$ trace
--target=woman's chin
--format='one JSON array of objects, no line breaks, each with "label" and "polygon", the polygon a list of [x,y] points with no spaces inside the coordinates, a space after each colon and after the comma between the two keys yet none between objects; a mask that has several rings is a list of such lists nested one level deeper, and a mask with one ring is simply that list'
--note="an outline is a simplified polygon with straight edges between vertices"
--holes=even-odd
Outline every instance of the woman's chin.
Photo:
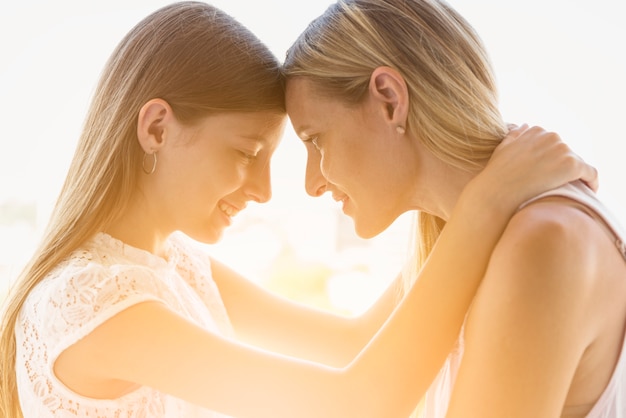
[{"label": "woman's chin", "polygon": [[365,239],[369,239],[374,237],[381,233],[385,228],[381,229],[376,227],[370,223],[362,222],[358,222],[355,218],[354,225],[356,234],[361,238]]},{"label": "woman's chin", "polygon": [[362,217],[357,217],[353,217],[355,232],[360,238],[367,239],[373,238],[385,231],[395,220],[395,218],[366,216]]}]

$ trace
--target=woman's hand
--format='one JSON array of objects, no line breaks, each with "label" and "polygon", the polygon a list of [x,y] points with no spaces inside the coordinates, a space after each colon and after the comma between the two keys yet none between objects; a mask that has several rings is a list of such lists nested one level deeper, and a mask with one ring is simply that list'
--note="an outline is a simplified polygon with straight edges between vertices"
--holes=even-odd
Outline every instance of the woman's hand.
[{"label": "woman's hand", "polygon": [[519,127],[512,126],[509,133],[498,146],[484,169],[471,183],[472,189],[479,188],[480,192],[484,193],[483,197],[496,201],[499,206],[507,211],[514,210],[521,204],[536,195],[575,180],[581,180],[593,190],[598,191],[598,177],[597,170],[572,151],[568,145],[562,141],[558,134],[547,131],[540,127],[529,128],[526,124]]}]

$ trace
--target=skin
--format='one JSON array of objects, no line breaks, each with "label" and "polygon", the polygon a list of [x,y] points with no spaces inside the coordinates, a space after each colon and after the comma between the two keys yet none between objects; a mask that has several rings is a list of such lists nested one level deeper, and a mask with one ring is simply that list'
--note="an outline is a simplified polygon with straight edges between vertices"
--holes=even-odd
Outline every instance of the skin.
[{"label": "skin", "polygon": [[[353,218],[357,233],[364,238],[375,236],[385,229],[401,214],[410,210],[422,210],[428,207],[432,212],[445,219],[449,217],[458,196],[467,183],[477,173],[468,173],[451,167],[432,157],[428,151],[417,141],[410,140],[407,135],[397,133],[397,126],[405,126],[409,102],[396,92],[406,92],[406,86],[401,76],[389,67],[384,72],[372,77],[371,93],[359,106],[347,106],[339,100],[333,100],[319,95],[307,79],[290,80],[287,92],[288,113],[296,131],[307,147],[306,189],[311,196],[319,196],[325,191],[330,191],[335,199],[342,201],[345,213]],[[393,115],[389,115],[387,108],[380,105],[388,102],[394,109]]]},{"label": "skin", "polygon": [[191,126],[185,126],[176,119],[168,103],[161,99],[153,99],[143,106],[138,116],[138,140],[146,154],[157,154],[157,168],[153,174],[140,176],[139,192],[122,219],[107,231],[130,245],[159,254],[164,241],[174,230],[181,229],[189,231],[191,236],[200,241],[211,243],[217,242],[235,214],[244,209],[248,201],[267,202],[271,197],[270,172],[270,159],[280,141],[286,121],[284,114],[260,113],[239,114],[235,113],[210,116]]},{"label": "skin", "polygon": [[[626,321],[626,264],[602,224],[587,210],[564,198],[548,198],[527,206],[514,215],[491,255],[484,279],[467,318],[465,333],[465,353],[447,417],[558,417],[564,405],[591,405],[598,399],[609,379],[621,349]],[[317,197],[327,190],[344,202],[344,211],[353,218],[356,230],[363,236],[371,236],[381,231],[401,213],[414,209],[426,211],[447,220],[464,188],[476,173],[465,173],[449,167],[426,150],[414,134],[393,132],[393,126],[406,126],[407,91],[401,75],[391,68],[381,67],[374,71],[367,99],[359,106],[349,106],[339,100],[318,94],[313,84],[305,78],[293,78],[287,84],[287,107],[290,118],[308,151],[306,181],[308,193]]]},{"label": "skin", "polygon": [[[207,331],[157,302],[138,303],[114,316],[60,354],[54,363],[54,373],[68,388],[82,395],[100,399],[116,398],[144,385],[223,413],[239,417],[407,417],[431,382],[458,334],[467,309],[485,269],[490,254],[509,217],[523,197],[579,177],[594,180],[596,171],[568,152],[534,136],[518,143],[511,138],[487,170],[466,186],[439,241],[438,248],[421,272],[420,279],[396,307],[394,297],[397,289],[392,286],[368,312],[359,318],[343,318],[295,305],[265,291],[222,264],[214,262],[211,270],[237,335],[237,340]],[[155,99],[145,104],[138,116],[138,141],[147,153],[158,152],[158,167],[152,175],[141,174],[138,197],[128,207],[124,216],[107,232],[129,244],[160,255],[164,238],[178,228],[192,237],[211,243],[229,223],[229,207],[243,208],[246,201],[264,201],[270,198],[269,160],[283,129],[284,115],[258,114],[223,114],[210,116],[191,126],[180,124],[165,101]],[[526,176],[533,152],[546,154],[546,166],[538,165],[539,176]],[[385,224],[386,220],[364,227],[368,232]],[[395,128],[380,125],[381,132],[395,132]]]},{"label": "skin", "polygon": [[585,406],[581,415],[586,414],[601,395],[611,376],[621,350],[626,322],[626,264],[617,251],[611,237],[587,211],[564,199],[559,198],[537,202],[514,217],[496,247],[484,280],[470,311],[465,332],[466,349],[448,416],[515,417],[531,416],[542,417],[559,416],[563,406]]}]

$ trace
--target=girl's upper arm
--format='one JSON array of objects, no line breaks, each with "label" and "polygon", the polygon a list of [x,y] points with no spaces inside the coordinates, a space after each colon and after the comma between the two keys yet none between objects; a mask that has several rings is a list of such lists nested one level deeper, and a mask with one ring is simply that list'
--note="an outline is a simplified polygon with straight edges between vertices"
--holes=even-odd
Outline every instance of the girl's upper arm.
[{"label": "girl's upper arm", "polygon": [[555,209],[545,205],[532,205],[514,217],[493,254],[485,277],[470,310],[465,329],[465,350],[448,413],[448,418],[465,417],[559,417],[578,362],[590,339],[590,322],[585,310],[590,292],[588,279],[591,253],[584,235],[585,227],[592,221],[576,210],[562,207]]},{"label": "girl's upper arm", "polygon": [[332,405],[340,406],[345,389],[341,377],[341,370],[278,355],[248,346],[212,333],[181,317],[159,302],[150,301],[133,305],[106,321],[86,337],[66,350],[64,366],[77,370],[91,381],[126,381],[147,386],[228,415],[240,417],[308,417],[331,416],[324,412]]},{"label": "girl's upper arm", "polygon": [[[81,388],[67,383],[61,376],[80,375],[79,381],[102,383],[123,381],[150,387],[223,414],[245,418],[317,418],[321,417],[338,418],[357,416],[364,418],[401,417],[407,416],[414,405],[407,402],[407,388],[389,385],[387,362],[400,363],[405,361],[391,357],[357,360],[358,366],[336,368],[263,350],[214,334],[179,316],[161,302],[150,301],[136,304],[122,311],[106,321],[62,353],[62,371],[55,365],[56,374],[71,389],[81,394]],[[394,338],[402,343],[406,339],[399,334]],[[410,392],[409,397],[417,396]]]}]

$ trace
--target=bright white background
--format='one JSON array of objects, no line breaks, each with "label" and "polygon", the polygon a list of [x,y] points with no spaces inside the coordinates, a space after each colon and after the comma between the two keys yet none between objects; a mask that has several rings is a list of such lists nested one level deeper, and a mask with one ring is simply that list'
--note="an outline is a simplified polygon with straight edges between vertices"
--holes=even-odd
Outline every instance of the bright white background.
[{"label": "bright white background", "polygon": [[[0,290],[13,278],[31,251],[63,180],[92,92],[104,62],[118,41],[139,19],[169,2],[157,0],[78,2],[72,0],[36,1],[4,3],[0,16]],[[624,153],[626,110],[626,28],[621,0],[527,0],[523,2],[502,0],[453,0],[449,2],[469,20],[483,38],[492,59],[500,88],[502,111],[509,122],[537,124],[558,132],[580,154],[600,170],[601,180],[600,196],[618,216],[626,224],[626,193],[621,184],[626,175]],[[273,162],[274,198],[269,204],[253,207],[240,215],[221,243],[208,249],[254,279],[271,269],[270,261],[282,258],[308,266],[330,266],[336,279],[327,283],[334,305],[354,313],[365,306],[400,268],[404,255],[410,219],[404,216],[387,232],[367,243],[353,237],[351,220],[344,218],[331,198],[309,199],[303,191],[305,151],[289,127]],[[281,58],[298,33],[330,4],[331,0],[216,0],[212,3],[233,15],[252,30]]]}]

